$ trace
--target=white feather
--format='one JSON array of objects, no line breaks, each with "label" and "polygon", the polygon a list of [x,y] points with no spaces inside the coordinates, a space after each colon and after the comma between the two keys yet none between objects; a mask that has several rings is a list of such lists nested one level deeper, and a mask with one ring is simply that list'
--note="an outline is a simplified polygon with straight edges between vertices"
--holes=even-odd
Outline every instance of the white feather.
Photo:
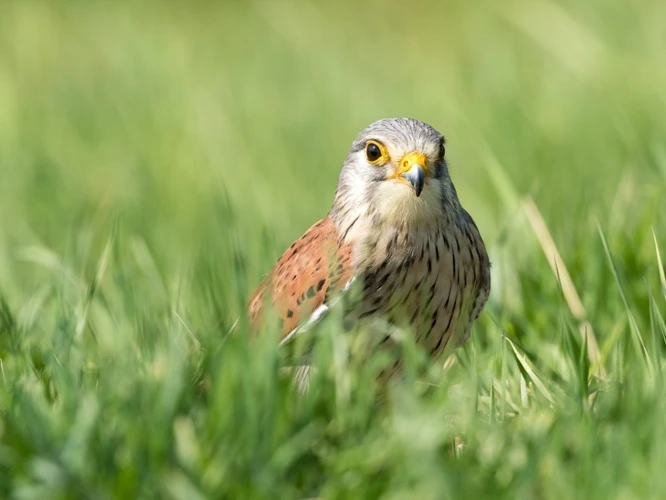
[{"label": "white feather", "polygon": [[345,285],[341,291],[334,298],[329,304],[323,304],[316,308],[304,323],[291,330],[280,343],[281,346],[289,342],[298,335],[305,332],[320,321],[331,308],[335,306],[342,297],[349,289],[356,278],[352,277]]}]

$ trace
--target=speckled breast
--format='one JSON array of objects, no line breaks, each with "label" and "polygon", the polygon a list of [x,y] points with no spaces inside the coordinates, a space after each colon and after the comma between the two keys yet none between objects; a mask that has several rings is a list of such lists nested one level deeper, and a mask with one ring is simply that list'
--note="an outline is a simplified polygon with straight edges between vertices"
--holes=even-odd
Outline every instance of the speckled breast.
[{"label": "speckled breast", "polygon": [[[362,273],[362,303],[357,312],[359,319],[381,317],[396,325],[409,328],[414,334],[418,343],[427,348],[432,356],[438,356],[453,338],[455,345],[460,345],[468,339],[472,324],[485,304],[489,286],[488,258],[475,226],[467,224],[456,224],[444,229],[440,229],[421,234],[409,240],[410,247],[407,252],[394,251],[403,258],[394,258],[389,252],[383,264]],[[392,343],[390,335],[386,335],[380,343]]]}]

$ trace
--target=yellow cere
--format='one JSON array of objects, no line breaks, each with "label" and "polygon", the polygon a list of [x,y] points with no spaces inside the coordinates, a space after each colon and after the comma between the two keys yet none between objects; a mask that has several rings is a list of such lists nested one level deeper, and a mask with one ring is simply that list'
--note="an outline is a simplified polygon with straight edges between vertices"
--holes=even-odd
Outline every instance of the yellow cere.
[{"label": "yellow cere", "polygon": [[404,173],[410,170],[413,165],[418,164],[422,166],[425,171],[427,177],[429,177],[427,158],[422,152],[412,152],[403,156],[399,163],[399,168],[391,175],[386,179],[396,179],[404,182],[401,176]]},{"label": "yellow cere", "polygon": [[427,160],[426,156],[422,153],[418,152],[413,152],[406,155],[401,159],[400,164],[400,173],[407,172],[413,165],[417,164],[422,166],[427,173],[428,171]]}]

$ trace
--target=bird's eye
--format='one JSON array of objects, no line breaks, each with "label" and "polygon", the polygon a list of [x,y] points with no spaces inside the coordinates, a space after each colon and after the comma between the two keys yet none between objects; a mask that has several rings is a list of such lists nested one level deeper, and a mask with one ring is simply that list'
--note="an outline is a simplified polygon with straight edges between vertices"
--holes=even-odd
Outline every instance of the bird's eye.
[{"label": "bird's eye", "polygon": [[382,160],[386,159],[386,155],[385,148],[381,144],[374,141],[369,141],[366,145],[366,156],[369,163],[376,165],[382,163]]},{"label": "bird's eye", "polygon": [[372,143],[367,146],[367,151],[366,149],[368,161],[369,160],[374,161],[378,160],[381,156],[381,152],[379,148],[376,144]]}]

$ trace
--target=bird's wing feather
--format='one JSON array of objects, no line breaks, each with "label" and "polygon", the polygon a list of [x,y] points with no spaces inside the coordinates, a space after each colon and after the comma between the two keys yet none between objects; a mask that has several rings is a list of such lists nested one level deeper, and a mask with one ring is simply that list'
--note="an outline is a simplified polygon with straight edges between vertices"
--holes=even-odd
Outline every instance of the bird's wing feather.
[{"label": "bird's wing feather", "polygon": [[269,274],[263,281],[250,299],[248,309],[251,327],[255,331],[263,325],[266,305],[271,307],[276,315],[281,338],[283,343],[321,319],[341,292],[347,289],[353,276],[350,246],[342,243],[334,223],[327,217],[315,224],[283,254]]},{"label": "bird's wing feather", "polygon": [[470,336],[472,326],[484,308],[489,296],[491,287],[491,266],[485,245],[476,224],[468,212],[463,209],[463,216],[467,222],[471,237],[471,242],[475,247],[478,258],[472,265],[476,266],[476,272],[477,280],[474,284],[475,290],[475,294],[470,308],[469,319],[466,329],[460,341],[460,345],[466,342]]}]

